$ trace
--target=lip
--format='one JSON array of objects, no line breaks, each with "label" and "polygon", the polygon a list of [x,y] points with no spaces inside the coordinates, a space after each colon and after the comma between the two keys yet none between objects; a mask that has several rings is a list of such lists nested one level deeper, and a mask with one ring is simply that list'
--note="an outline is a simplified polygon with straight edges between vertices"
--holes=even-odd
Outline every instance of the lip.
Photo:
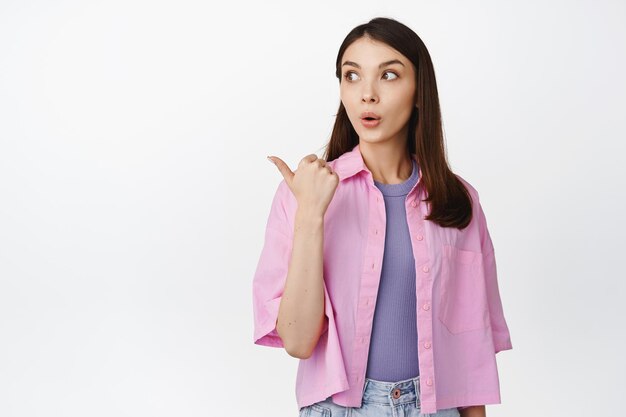
[{"label": "lip", "polygon": [[381,121],[378,119],[373,120],[369,120],[362,118],[361,117],[361,122],[364,127],[369,128],[373,128],[377,127],[380,123]]},{"label": "lip", "polygon": [[375,113],[370,111],[366,111],[366,112],[361,113],[361,119],[363,119],[367,117],[371,117],[375,119],[380,119],[380,116]]}]

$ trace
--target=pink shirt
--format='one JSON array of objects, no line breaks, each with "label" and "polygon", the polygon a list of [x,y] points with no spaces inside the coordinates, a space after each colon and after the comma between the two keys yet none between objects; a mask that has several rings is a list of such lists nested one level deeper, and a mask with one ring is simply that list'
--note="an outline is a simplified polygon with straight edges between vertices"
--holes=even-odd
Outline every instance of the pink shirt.
[{"label": "pink shirt", "polygon": [[[420,168],[418,181],[406,197],[406,212],[416,269],[416,290],[421,413],[435,413],[438,409],[500,403],[499,381],[495,353],[513,348],[499,293],[494,250],[477,192],[467,181],[457,175],[469,190],[473,201],[473,220],[462,232],[455,228],[444,228],[424,218],[428,211],[428,204],[420,200],[426,197]],[[348,407],[361,407],[371,332],[384,249],[386,220],[384,200],[357,146],[327,164],[338,174],[340,182],[324,217],[324,263],[325,321],[324,330],[311,356],[299,361],[296,385],[297,407],[304,407],[332,396],[333,403]],[[265,241],[253,280],[254,344],[273,347],[285,347],[276,331],[278,311],[289,266],[297,201],[283,179],[279,184],[273,199],[265,232]]]}]

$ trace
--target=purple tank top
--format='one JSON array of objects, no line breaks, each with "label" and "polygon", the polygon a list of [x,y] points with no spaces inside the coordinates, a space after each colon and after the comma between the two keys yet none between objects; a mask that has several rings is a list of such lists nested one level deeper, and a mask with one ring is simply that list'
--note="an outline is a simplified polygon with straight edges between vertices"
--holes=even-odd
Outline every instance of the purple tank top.
[{"label": "purple tank top", "polygon": [[414,259],[406,217],[405,201],[408,193],[418,181],[417,163],[413,160],[413,170],[411,176],[404,182],[397,184],[385,184],[373,181],[384,197],[386,216],[386,226],[385,245],[381,275],[373,321],[367,368],[366,377],[381,381],[397,381],[413,378],[419,375],[419,366],[417,346],[416,297],[416,275]]}]

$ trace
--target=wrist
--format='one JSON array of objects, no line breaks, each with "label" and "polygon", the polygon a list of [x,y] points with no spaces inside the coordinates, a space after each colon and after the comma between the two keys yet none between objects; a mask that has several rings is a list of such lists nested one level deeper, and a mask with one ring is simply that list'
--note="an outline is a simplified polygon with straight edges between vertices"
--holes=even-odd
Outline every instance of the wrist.
[{"label": "wrist", "polygon": [[317,210],[306,207],[299,207],[296,212],[295,217],[295,230],[302,230],[312,232],[323,230],[324,220],[324,213],[322,213]]}]

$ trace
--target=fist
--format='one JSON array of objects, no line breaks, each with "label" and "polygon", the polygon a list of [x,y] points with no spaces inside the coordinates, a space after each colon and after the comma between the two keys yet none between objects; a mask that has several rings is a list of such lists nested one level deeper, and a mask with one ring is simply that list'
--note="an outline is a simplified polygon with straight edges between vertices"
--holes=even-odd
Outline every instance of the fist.
[{"label": "fist", "polygon": [[298,203],[298,207],[317,213],[324,215],[333,197],[339,182],[339,177],[327,164],[325,160],[319,158],[314,154],[310,154],[301,159],[295,172],[292,172],[288,165],[281,159],[275,156],[268,157],[277,167],[291,191],[294,195]]}]

